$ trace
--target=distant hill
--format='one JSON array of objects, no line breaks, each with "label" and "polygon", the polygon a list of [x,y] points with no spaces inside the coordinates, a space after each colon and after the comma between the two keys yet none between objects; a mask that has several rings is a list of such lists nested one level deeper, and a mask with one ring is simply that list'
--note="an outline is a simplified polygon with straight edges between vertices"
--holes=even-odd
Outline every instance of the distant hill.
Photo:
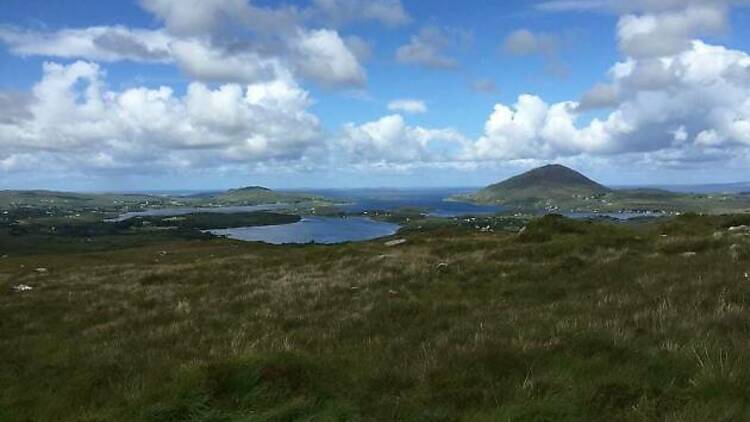
[{"label": "distant hill", "polygon": [[237,191],[252,192],[269,192],[272,190],[271,189],[261,186],[246,186],[248,187],[243,187],[235,189],[230,189],[229,192]]},{"label": "distant hill", "polygon": [[554,164],[540,167],[498,183],[490,185],[475,193],[455,196],[453,200],[490,204],[498,204],[508,209],[535,212],[539,211],[568,212],[614,212],[623,211],[684,212],[688,211],[713,213],[744,212],[750,210],[749,196],[737,194],[719,195],[682,193],[652,188],[623,189],[613,190],[594,181],[576,171],[561,165]]},{"label": "distant hill", "polygon": [[144,194],[110,193],[85,193],[63,192],[43,190],[1,190],[0,195],[0,209],[7,209],[21,207],[53,208],[62,209],[74,208],[81,209],[100,209],[117,208],[125,206],[156,205],[163,205],[169,202],[167,198]]},{"label": "distant hill", "polygon": [[270,204],[287,204],[291,205],[310,204],[317,206],[329,205],[333,202],[320,196],[306,193],[290,192],[277,192],[263,186],[249,186],[245,187],[216,192],[207,192],[181,196],[156,195],[123,193],[85,193],[63,192],[40,190],[27,191],[17,190],[0,190],[0,210],[29,207],[53,209],[75,209],[79,210],[90,209],[113,211],[119,211],[125,208],[132,210],[151,208],[178,207],[199,207],[240,206]]},{"label": "distant hill", "polygon": [[488,186],[470,197],[474,200],[480,202],[488,202],[505,204],[532,205],[542,202],[555,201],[567,201],[571,199],[579,199],[599,196],[612,192],[610,189],[588,178],[582,174],[570,168],[557,164],[553,164],[537,168],[495,184]]},{"label": "distant hill", "polygon": [[231,189],[227,191],[214,193],[202,197],[202,201],[211,203],[213,205],[248,205],[276,203],[296,204],[306,202],[325,202],[324,198],[319,196],[305,193],[291,192],[279,192],[260,186],[249,186],[244,188]]}]

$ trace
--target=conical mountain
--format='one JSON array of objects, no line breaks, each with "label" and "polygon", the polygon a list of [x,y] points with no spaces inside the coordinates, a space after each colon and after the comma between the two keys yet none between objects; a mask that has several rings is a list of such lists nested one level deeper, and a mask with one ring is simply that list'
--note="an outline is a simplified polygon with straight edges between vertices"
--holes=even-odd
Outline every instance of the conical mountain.
[{"label": "conical mountain", "polygon": [[574,170],[559,164],[553,164],[537,168],[513,177],[499,183],[488,186],[475,194],[473,199],[478,201],[513,204],[529,204],[549,202],[565,202],[571,200],[597,196],[611,192],[610,189],[594,181]]}]

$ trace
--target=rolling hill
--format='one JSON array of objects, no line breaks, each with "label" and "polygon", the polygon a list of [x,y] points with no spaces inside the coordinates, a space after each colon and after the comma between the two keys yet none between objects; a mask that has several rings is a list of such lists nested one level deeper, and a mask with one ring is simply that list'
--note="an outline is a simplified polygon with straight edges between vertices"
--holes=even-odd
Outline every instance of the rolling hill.
[{"label": "rolling hill", "polygon": [[0,210],[7,209],[31,207],[64,210],[101,210],[112,211],[126,209],[139,209],[156,208],[241,206],[280,203],[294,205],[304,204],[327,205],[332,203],[322,197],[306,193],[290,192],[280,192],[259,186],[249,186],[225,191],[200,193],[187,196],[178,196],[146,194],[107,193],[80,193],[37,190],[32,191],[10,190],[0,191]]},{"label": "rolling hill", "polygon": [[293,192],[284,192],[274,191],[268,188],[260,186],[249,186],[245,187],[203,195],[200,198],[202,204],[211,206],[244,205],[253,205],[275,203],[295,204],[304,203],[329,203],[325,199],[319,196],[305,193]]}]

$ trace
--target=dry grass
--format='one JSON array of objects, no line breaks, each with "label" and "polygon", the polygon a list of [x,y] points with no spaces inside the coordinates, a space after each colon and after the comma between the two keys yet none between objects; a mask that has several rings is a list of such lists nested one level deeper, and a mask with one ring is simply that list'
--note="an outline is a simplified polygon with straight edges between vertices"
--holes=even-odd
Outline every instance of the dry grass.
[{"label": "dry grass", "polygon": [[[0,259],[0,421],[76,421],[435,420],[522,421],[571,420],[673,421],[744,420],[750,418],[750,373],[744,357],[750,355],[750,281],[743,275],[750,270],[750,239],[728,233],[726,217],[687,217],[659,226],[627,227],[546,218],[531,224],[523,234],[444,230],[408,234],[408,243],[388,249],[381,241],[335,246],[280,247],[220,240],[175,242],[102,253],[32,256]],[[32,285],[33,291],[16,293],[10,287],[20,283]],[[47,274],[33,271],[36,267],[48,268]]]}]

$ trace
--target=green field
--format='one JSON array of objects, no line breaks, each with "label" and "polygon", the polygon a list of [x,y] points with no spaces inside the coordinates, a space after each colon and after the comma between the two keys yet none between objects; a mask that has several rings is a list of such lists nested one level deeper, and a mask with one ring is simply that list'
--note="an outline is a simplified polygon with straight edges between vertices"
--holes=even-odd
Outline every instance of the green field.
[{"label": "green field", "polygon": [[[142,238],[137,247],[119,244],[118,249],[87,252],[71,241],[66,249],[19,253],[0,258],[0,409],[1,421],[378,421],[382,420],[463,421],[740,421],[750,419],[750,250],[749,216],[689,216],[628,224],[576,221],[553,216],[531,221],[507,219],[431,224],[399,234],[407,243],[387,248],[383,240],[328,246],[275,246],[218,239]],[[27,291],[13,290],[20,284],[32,287]],[[482,230],[492,220],[492,231]]]}]

